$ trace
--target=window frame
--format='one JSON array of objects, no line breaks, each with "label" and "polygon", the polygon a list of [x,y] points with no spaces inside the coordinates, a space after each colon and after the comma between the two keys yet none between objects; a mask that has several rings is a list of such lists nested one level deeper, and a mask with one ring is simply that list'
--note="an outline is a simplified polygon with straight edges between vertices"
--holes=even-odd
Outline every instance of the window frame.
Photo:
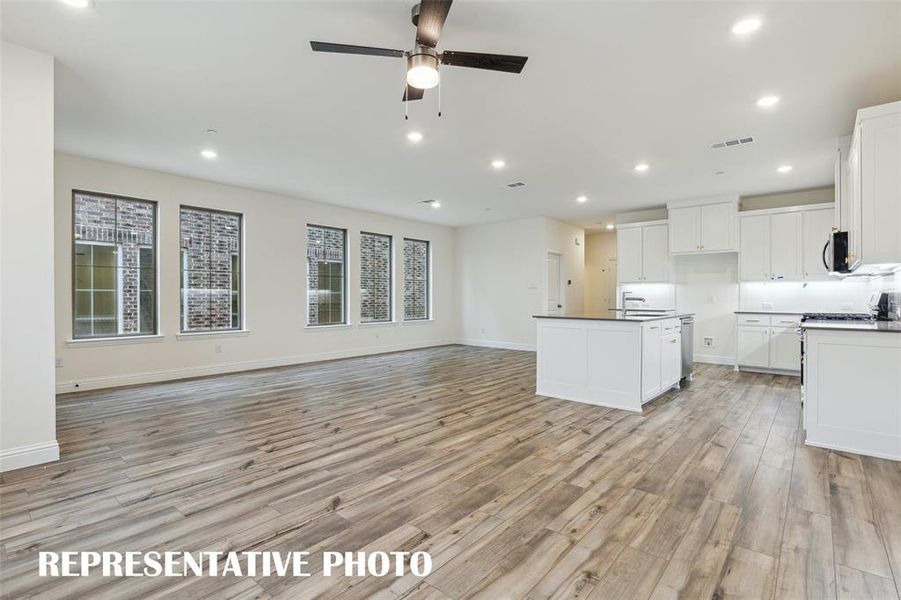
[{"label": "window frame", "polygon": [[[404,308],[403,322],[420,322],[432,320],[432,250],[430,241],[421,239],[404,237],[403,241],[417,242],[426,244],[426,291],[425,316],[420,318],[406,318],[406,305]],[[406,304],[406,283],[408,280],[406,269],[406,265],[404,263],[404,287],[403,291],[404,297],[404,304]],[[416,281],[411,278],[410,281]]]},{"label": "window frame", "polygon": [[[305,302],[305,317],[306,327],[312,328],[333,327],[345,327],[350,325],[349,278],[350,280],[349,260],[350,247],[348,229],[339,227],[323,225],[308,222],[305,226],[304,233],[304,240]],[[342,292],[343,296],[342,319],[340,323],[310,323],[310,260],[308,255],[309,231],[310,227],[343,232],[343,279]]]},{"label": "window frame", "polygon": [[[179,252],[178,260],[179,268],[178,304],[179,308],[179,336],[204,335],[245,331],[246,308],[245,295],[245,215],[239,212],[186,204],[179,204],[178,232]],[[182,209],[200,211],[212,214],[219,214],[238,217],[238,257],[239,275],[238,280],[239,288],[238,299],[239,303],[238,326],[218,329],[184,329],[183,298],[182,299],[184,269],[181,242],[181,234]],[[231,316],[228,323],[232,322]]]},{"label": "window frame", "polygon": [[[395,247],[394,236],[388,234],[384,234],[368,231],[360,231],[360,301],[360,324],[377,324],[392,323],[396,321],[394,296],[395,292]],[[362,313],[362,294],[363,272],[362,259],[363,243],[362,239],[364,235],[375,236],[373,237],[387,238],[389,245],[389,257],[388,261],[389,265],[388,281],[389,285],[388,298],[388,318],[376,320],[364,320]]]},{"label": "window frame", "polygon": [[[70,311],[71,341],[82,341],[145,337],[152,337],[160,335],[159,309],[160,299],[159,286],[160,282],[159,263],[159,202],[149,199],[73,188],[71,192],[70,211],[70,231],[71,241],[70,250],[71,268],[70,273],[71,279],[70,283],[71,301]],[[153,210],[153,230],[152,234],[153,246],[154,296],[153,325],[152,332],[140,332],[140,310],[137,315],[139,331],[134,333],[120,333],[84,336],[76,334],[76,317],[77,245],[80,240],[76,240],[75,234],[76,220],[76,199],[77,195],[93,196],[115,201],[117,205],[120,200],[150,204]],[[118,245],[118,238],[111,243],[84,241],[80,243],[101,244],[112,245],[115,249]],[[117,209],[114,229],[118,231],[118,209]],[[140,255],[137,269],[140,280]]]}]

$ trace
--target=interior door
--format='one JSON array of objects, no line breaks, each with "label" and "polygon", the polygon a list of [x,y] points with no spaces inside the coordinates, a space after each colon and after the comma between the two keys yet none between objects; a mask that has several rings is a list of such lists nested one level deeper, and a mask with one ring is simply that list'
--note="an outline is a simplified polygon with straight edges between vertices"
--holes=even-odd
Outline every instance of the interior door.
[{"label": "interior door", "polygon": [[547,313],[551,315],[558,315],[562,314],[561,278],[561,255],[554,253],[547,253]]},{"label": "interior door", "polygon": [[772,272],[775,279],[796,280],[802,278],[802,228],[801,224],[802,216],[800,212],[772,214],[770,218],[770,259]]},{"label": "interior door", "polygon": [[698,252],[700,248],[700,207],[695,207],[669,209],[668,213],[669,241],[670,252],[676,253],[683,252]]},{"label": "interior door", "polygon": [[652,282],[667,282],[669,278],[668,231],[668,225],[661,224],[643,227],[642,252],[642,272],[643,281]]}]

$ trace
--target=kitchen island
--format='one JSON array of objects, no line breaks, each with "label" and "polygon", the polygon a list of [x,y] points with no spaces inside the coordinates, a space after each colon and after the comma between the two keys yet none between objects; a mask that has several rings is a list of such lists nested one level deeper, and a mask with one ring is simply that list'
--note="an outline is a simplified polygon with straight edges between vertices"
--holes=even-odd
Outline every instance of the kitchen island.
[{"label": "kitchen island", "polygon": [[901,321],[826,321],[808,320],[803,323],[804,348],[802,388],[805,440],[807,445],[901,461]]},{"label": "kitchen island", "polygon": [[537,322],[537,394],[547,396],[641,413],[642,405],[679,385],[682,371],[681,318],[689,315],[630,316],[618,314],[602,316],[587,314],[553,315],[533,315]]}]

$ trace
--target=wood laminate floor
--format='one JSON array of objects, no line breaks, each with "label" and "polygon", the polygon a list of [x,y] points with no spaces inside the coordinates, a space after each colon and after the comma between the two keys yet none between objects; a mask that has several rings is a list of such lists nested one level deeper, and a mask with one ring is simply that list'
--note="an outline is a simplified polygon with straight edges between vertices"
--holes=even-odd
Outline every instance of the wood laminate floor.
[{"label": "wood laminate floor", "polygon": [[[799,387],[795,378],[734,372],[728,367],[698,365],[693,383],[652,403],[642,415],[534,396],[535,354],[522,352],[452,346],[64,397],[58,401],[58,434],[63,457],[58,463],[3,474],[0,486],[2,592],[5,597],[160,598],[518,598],[665,599],[678,598],[897,598],[901,579],[901,463],[804,447],[799,426]],[[427,550],[433,556],[434,570],[427,578],[276,578],[38,578],[35,559],[39,550],[311,550],[311,570],[318,571],[317,553],[322,550]]]}]

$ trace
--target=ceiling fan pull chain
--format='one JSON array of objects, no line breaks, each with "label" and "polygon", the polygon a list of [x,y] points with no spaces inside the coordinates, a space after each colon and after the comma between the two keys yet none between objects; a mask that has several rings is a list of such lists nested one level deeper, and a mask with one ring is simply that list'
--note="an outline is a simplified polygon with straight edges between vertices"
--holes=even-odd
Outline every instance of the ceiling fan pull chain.
[{"label": "ceiling fan pull chain", "polygon": [[439,78],[438,87],[438,117],[440,118],[442,114],[441,109],[441,82]]},{"label": "ceiling fan pull chain", "polygon": [[408,119],[409,89],[409,86],[406,81],[406,61],[404,61],[404,74],[403,78],[404,84],[404,118],[406,122]]}]

